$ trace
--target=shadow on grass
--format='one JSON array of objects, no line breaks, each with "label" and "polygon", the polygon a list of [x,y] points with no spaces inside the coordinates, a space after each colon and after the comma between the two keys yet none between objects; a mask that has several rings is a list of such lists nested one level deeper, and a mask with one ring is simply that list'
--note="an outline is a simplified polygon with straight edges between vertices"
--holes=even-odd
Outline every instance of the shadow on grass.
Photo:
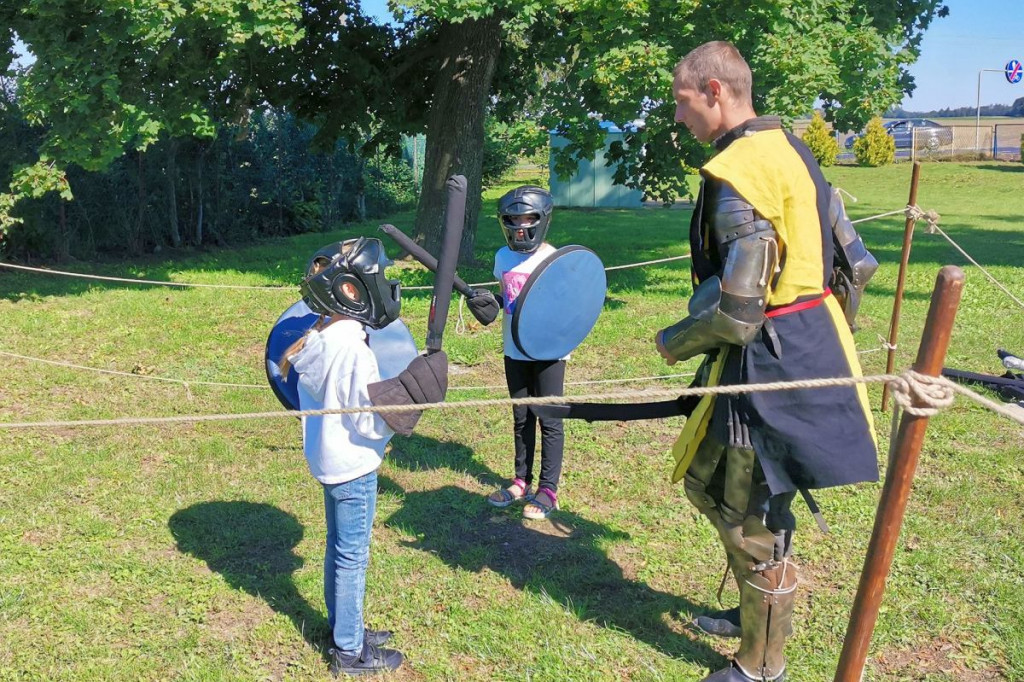
[{"label": "shadow on grass", "polygon": [[[945,233],[984,266],[1018,266],[1024,246],[1024,237],[1018,231],[984,229],[959,223],[947,223],[940,220],[939,225]],[[909,262],[912,267],[931,263],[937,268],[946,264],[963,264],[967,262],[943,236],[938,234],[927,234],[927,225],[920,221],[915,228]],[[866,246],[880,263],[900,263],[902,255],[903,225],[901,221],[899,226],[881,227],[876,224],[858,226],[858,230]],[[1015,225],[1023,221],[1016,215],[979,215],[978,219],[982,221]]]},{"label": "shadow on grass", "polygon": [[990,171],[1016,173],[1024,173],[1024,164],[1012,165],[979,164],[975,167],[982,170]]},{"label": "shadow on grass", "polygon": [[670,628],[665,619],[688,620],[703,609],[687,599],[653,589],[642,581],[629,577],[618,563],[610,559],[601,547],[603,542],[629,539],[625,534],[566,511],[556,511],[548,522],[526,522],[517,516],[522,507],[496,511],[479,495],[453,485],[422,492],[406,492],[394,482],[381,477],[381,487],[403,498],[402,508],[383,521],[421,539],[406,545],[435,555],[454,568],[478,573],[486,568],[506,577],[517,589],[547,595],[582,621],[591,621],[623,631],[673,657],[716,669],[722,665],[723,657],[698,640]]},{"label": "shadow on grass", "polygon": [[214,501],[200,503],[178,511],[171,516],[168,525],[180,551],[204,561],[211,571],[220,575],[234,588],[264,600],[274,610],[288,617],[295,627],[312,646],[322,650],[327,636],[327,619],[309,604],[296,588],[291,574],[303,565],[303,559],[292,550],[303,538],[303,527],[294,516],[268,504],[240,501]]}]

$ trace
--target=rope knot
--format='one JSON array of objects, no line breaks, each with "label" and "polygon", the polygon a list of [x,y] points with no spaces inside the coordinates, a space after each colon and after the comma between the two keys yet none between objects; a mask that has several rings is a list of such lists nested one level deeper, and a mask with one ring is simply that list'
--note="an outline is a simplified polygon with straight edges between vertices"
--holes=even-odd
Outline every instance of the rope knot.
[{"label": "rope knot", "polygon": [[927,223],[927,228],[926,232],[929,234],[935,234],[937,231],[937,225],[940,219],[939,213],[933,209],[926,211],[922,210],[919,206],[912,204],[908,204],[904,211],[907,218],[916,222],[924,219]]},{"label": "rope knot", "polygon": [[953,404],[955,394],[952,384],[947,378],[922,374],[911,369],[906,371],[888,383],[894,400],[903,410],[912,415],[922,417],[933,416]]},{"label": "rope knot", "polygon": [[908,204],[904,211],[906,217],[911,220],[916,221],[925,216],[925,212],[918,206],[914,204]]}]

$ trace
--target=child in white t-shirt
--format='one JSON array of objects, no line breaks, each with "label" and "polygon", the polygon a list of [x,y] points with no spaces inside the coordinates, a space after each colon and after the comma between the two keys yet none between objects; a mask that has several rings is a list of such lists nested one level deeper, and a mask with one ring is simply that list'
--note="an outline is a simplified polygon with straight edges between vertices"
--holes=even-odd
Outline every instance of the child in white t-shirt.
[{"label": "child in white t-shirt", "polygon": [[[377,495],[377,471],[393,431],[379,414],[371,412],[302,416],[303,448],[310,471],[323,487],[327,533],[324,578],[324,593],[331,632],[330,669],[333,674],[361,675],[397,669],[404,660],[400,651],[380,647],[392,633],[365,629],[363,616],[366,576]],[[401,307],[398,281],[384,279],[384,269],[389,263],[379,239],[359,238],[329,245],[315,253],[300,287],[306,305],[322,316],[313,329],[286,350],[280,364],[283,376],[293,368],[298,376],[299,407],[303,410],[335,409],[371,405],[368,386],[380,380],[377,360],[367,343],[365,327],[381,328],[397,318]]]}]

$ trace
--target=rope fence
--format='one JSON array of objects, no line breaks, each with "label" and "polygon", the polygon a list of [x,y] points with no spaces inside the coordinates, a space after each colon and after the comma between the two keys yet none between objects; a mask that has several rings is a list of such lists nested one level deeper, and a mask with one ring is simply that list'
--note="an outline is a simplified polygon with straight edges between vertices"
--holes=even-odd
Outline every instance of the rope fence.
[{"label": "rope fence", "polygon": [[995,286],[1001,290],[1020,307],[1024,310],[1024,303],[1007,288],[1002,284],[972,257],[968,253],[937,225],[937,221],[933,222],[929,221],[928,233],[938,233],[943,237],[970,262],[980,270]]},{"label": "rope fence", "polygon": [[1007,408],[945,378],[924,375],[910,369],[900,374],[888,374],[853,377],[827,378],[740,385],[731,385],[561,396],[469,400],[408,405],[365,406],[332,409],[157,417],[143,417],[66,421],[14,422],[0,423],[0,430],[35,428],[67,428],[85,426],[116,426],[204,422],[257,419],[273,419],[372,412],[379,414],[413,412],[429,410],[472,409],[521,405],[567,404],[605,400],[669,398],[822,388],[875,383],[884,383],[889,386],[896,403],[910,414],[917,416],[932,416],[952,405],[955,394],[959,394],[1024,426],[1024,412]]},{"label": "rope fence", "polygon": [[[85,366],[72,363],[27,356],[0,350],[0,356],[46,364],[54,366],[103,374],[146,380],[177,384],[182,386],[187,390],[193,386],[208,386],[267,390],[268,384],[258,384],[188,380]],[[667,380],[693,377],[695,372],[614,379],[586,380],[564,382],[564,386],[577,386],[603,384],[632,383],[651,380]],[[448,390],[467,391],[507,389],[506,384],[498,385],[466,386],[449,386]]]},{"label": "rope fence", "polygon": [[83,273],[25,266],[0,261],[0,267],[11,269],[52,275],[56,275],[102,281],[186,288],[203,288],[272,291],[294,290],[295,286],[280,286],[274,285],[260,286],[178,282],[114,277]]},{"label": "rope fence", "polygon": [[[439,409],[455,409],[538,404],[561,404],[612,399],[672,397],[745,393],[875,383],[887,383],[898,405],[909,413],[921,416],[933,414],[951,405],[955,394],[961,395],[1005,417],[1024,425],[1024,411],[1008,408],[943,377],[932,377],[909,370],[900,375],[889,374],[860,377],[809,380],[738,386],[696,387],[682,389],[538,398],[474,400],[407,406],[373,406],[335,410],[267,412],[234,414],[130,418],[101,420],[0,423],[0,429],[170,423],[265,418],[295,417],[364,412],[400,412]],[[293,290],[292,286],[256,286],[178,282],[114,277],[32,267],[0,262],[0,267],[23,271],[122,283],[177,287],[272,291]],[[982,266],[937,225],[941,216],[933,210],[925,211],[914,204],[903,208],[851,221],[856,224],[901,214],[914,221],[927,220],[929,233],[938,233],[1020,307],[1024,309],[1024,303]],[[188,392],[190,386],[207,386],[264,389],[265,385],[228,382],[194,381],[97,368],[0,351],[1,356],[104,374],[179,384]],[[632,378],[567,382],[566,385],[588,385],[621,383],[692,376],[692,373]],[[607,267],[606,272],[688,259],[689,254]],[[470,387],[451,387],[451,390],[485,390],[506,388],[500,385]],[[864,354],[892,348],[883,338],[880,348],[860,351]],[[497,280],[468,285],[474,287],[494,286]],[[409,286],[405,290],[429,290],[431,286]],[[458,328],[463,327],[460,303]],[[839,188],[855,202],[857,198]],[[915,402],[925,406],[914,407]]]},{"label": "rope fence", "polygon": [[[203,288],[258,291],[283,291],[294,290],[294,286],[265,285],[261,286],[179,282],[115,277],[33,267],[1,262],[0,267],[23,271],[112,282],[185,288]],[[933,210],[924,211],[915,205],[909,205],[901,209],[886,212],[850,221],[854,225],[896,215],[903,215],[915,221],[923,219],[928,222],[928,233],[939,233],[970,262],[974,265],[995,285],[1024,310],[1024,303],[973,258],[938,226],[940,215]],[[690,254],[638,262],[603,268],[608,272],[688,259]],[[497,280],[468,284],[472,288],[498,285]],[[431,290],[433,286],[425,285],[402,287],[407,291]],[[857,198],[840,188],[840,190],[856,202]]]},{"label": "rope fence", "polygon": [[[115,277],[27,266],[4,262],[0,262],[0,267],[16,270],[51,275],[55,275],[102,281],[159,286],[186,288],[202,288],[271,291],[293,291],[297,288],[293,286],[268,285],[264,286],[180,282]],[[606,272],[641,267],[649,265],[688,259],[690,254],[608,267],[604,268]],[[432,290],[432,285],[402,287],[406,291]],[[470,287],[483,287],[497,285],[498,281],[490,281],[481,283],[469,284]]]},{"label": "rope fence", "polygon": [[[851,221],[852,224],[857,224],[894,215],[903,214],[906,218],[916,222],[923,220],[927,222],[927,234],[940,234],[944,238],[962,255],[973,265],[994,285],[1004,293],[1024,310],[1024,302],[1010,291],[1006,286],[1001,283],[986,269],[943,230],[938,225],[941,218],[940,214],[934,210],[923,211],[918,205],[909,205],[902,209],[879,214]],[[856,197],[849,196],[856,202]]]}]

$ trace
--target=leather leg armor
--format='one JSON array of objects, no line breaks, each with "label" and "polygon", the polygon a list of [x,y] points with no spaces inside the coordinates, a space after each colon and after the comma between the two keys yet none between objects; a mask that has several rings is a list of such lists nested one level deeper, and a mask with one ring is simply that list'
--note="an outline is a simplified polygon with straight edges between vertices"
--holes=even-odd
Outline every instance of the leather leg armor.
[{"label": "leather leg armor", "polygon": [[788,498],[783,499],[785,510],[771,510],[767,490],[753,450],[746,447],[724,446],[708,435],[701,444],[684,480],[685,491],[688,498],[711,522],[718,532],[740,591],[741,645],[733,660],[742,673],[752,680],[776,680],[781,678],[785,669],[784,643],[792,631],[791,621],[797,582],[797,568],[790,561],[792,530],[786,528],[773,533],[766,524],[766,515],[775,511],[788,516]]}]

